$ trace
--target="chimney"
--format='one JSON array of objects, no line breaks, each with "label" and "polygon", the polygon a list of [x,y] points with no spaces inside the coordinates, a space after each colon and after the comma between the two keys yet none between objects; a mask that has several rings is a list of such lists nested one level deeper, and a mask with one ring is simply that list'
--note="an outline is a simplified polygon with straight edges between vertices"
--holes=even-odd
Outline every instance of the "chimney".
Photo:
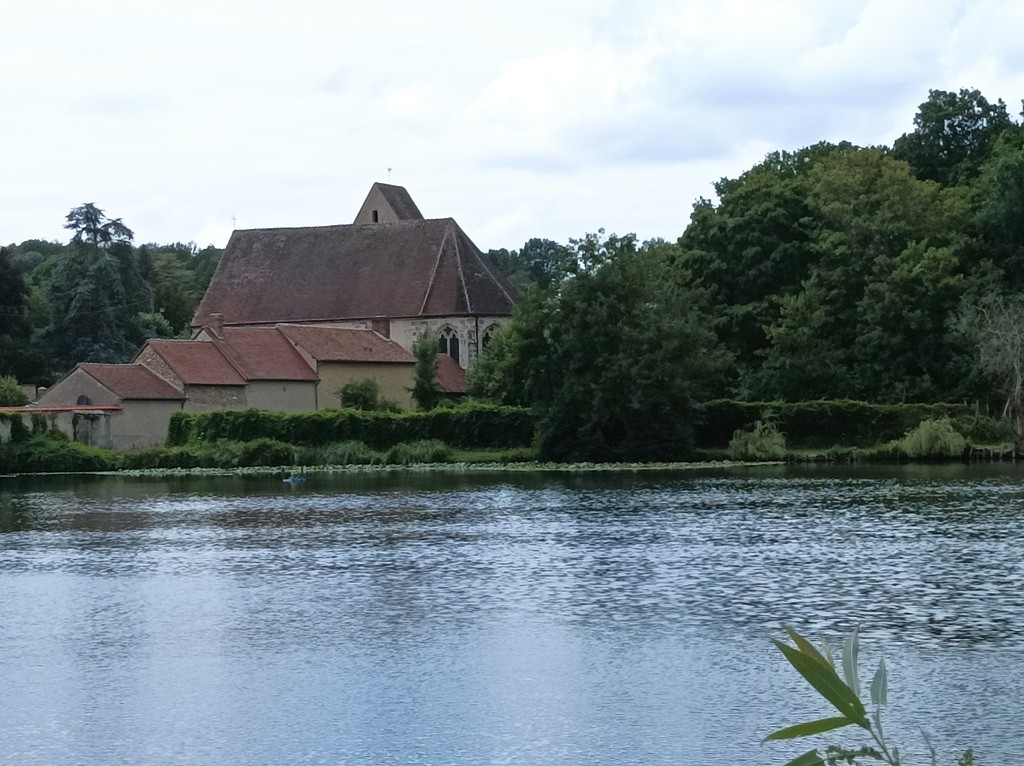
[{"label": "chimney", "polygon": [[211,313],[209,317],[209,324],[208,326],[212,333],[218,338],[223,339],[224,318],[222,313]]},{"label": "chimney", "polygon": [[371,319],[371,329],[381,335],[385,338],[390,339],[390,320],[388,316],[378,316]]}]

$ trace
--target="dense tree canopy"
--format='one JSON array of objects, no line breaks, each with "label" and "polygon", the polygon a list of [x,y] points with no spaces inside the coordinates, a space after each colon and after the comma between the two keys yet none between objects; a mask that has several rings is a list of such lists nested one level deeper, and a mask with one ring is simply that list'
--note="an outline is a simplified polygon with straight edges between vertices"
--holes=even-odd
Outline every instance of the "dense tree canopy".
[{"label": "dense tree canopy", "polygon": [[530,290],[509,326],[501,329],[471,372],[471,384],[481,394],[532,406],[538,415],[542,453],[554,459],[678,458],[690,449],[697,404],[716,392],[725,360],[702,306],[702,296],[689,285],[672,257],[672,250],[657,243],[638,249],[634,237],[590,235],[571,244],[582,271],[555,288]]},{"label": "dense tree canopy", "polygon": [[992,104],[977,90],[962,89],[957,93],[931,89],[927,102],[922,103],[914,120],[915,130],[903,135],[894,142],[893,153],[896,158],[907,161],[916,177],[949,185],[965,182],[976,177],[982,164],[986,161],[993,145],[1001,133],[1014,125],[1002,100]]},{"label": "dense tree canopy", "polygon": [[0,374],[11,374],[23,381],[46,385],[80,361],[126,361],[134,355],[145,337],[187,335],[193,310],[211,277],[221,251],[212,247],[199,251],[192,244],[148,245],[136,249],[131,242],[132,231],[119,219],[110,219],[91,202],[69,212],[66,225],[73,233],[69,244],[34,239],[6,247],[0,259],[0,319]]}]

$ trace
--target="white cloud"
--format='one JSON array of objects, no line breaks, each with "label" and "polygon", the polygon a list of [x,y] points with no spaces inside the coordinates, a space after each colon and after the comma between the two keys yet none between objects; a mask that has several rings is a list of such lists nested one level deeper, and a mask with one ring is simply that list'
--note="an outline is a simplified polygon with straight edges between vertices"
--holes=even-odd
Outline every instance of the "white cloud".
[{"label": "white cloud", "polygon": [[532,235],[562,240],[599,228],[674,239],[682,232],[691,204],[721,176],[740,173],[772,149],[794,149],[823,139],[885,144],[912,127],[913,113],[931,88],[978,87],[991,101],[1002,97],[1016,115],[1024,88],[1024,50],[1018,41],[1024,6],[1014,0],[941,1],[817,0],[653,0],[640,6],[624,0],[418,3],[402,0],[377,7],[299,0],[289,4],[182,1],[159,11],[147,4],[96,0],[87,15],[69,1],[45,0],[8,9],[0,33],[0,102],[5,106],[0,160],[0,242],[37,237],[64,238],[63,217],[71,206],[92,200],[133,227],[140,241],[226,242],[231,215],[244,227],[349,222],[372,181],[387,179],[406,185],[426,215],[453,215],[483,247],[517,247]]}]

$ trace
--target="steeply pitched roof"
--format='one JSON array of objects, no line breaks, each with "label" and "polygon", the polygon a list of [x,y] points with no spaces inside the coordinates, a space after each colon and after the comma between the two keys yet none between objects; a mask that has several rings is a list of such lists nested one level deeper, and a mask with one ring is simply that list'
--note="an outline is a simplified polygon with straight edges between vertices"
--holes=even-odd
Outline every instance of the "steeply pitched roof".
[{"label": "steeply pitched roof", "polygon": [[302,228],[242,230],[233,233],[209,287],[196,312],[192,326],[211,324],[211,314],[221,313],[225,324],[281,323],[386,317],[509,315],[516,299],[515,290],[451,218]]},{"label": "steeply pitched roof", "polygon": [[150,349],[158,355],[185,385],[230,385],[241,386],[246,383],[241,374],[215,343],[206,341],[164,340],[154,339],[147,342]]},{"label": "steeply pitched roof", "polygon": [[147,368],[139,364],[117,364],[79,363],[78,368],[89,375],[121,399],[184,399],[183,393]]},{"label": "steeply pitched roof", "polygon": [[318,361],[374,362],[393,363],[415,363],[414,356],[396,342],[386,338],[371,330],[364,330],[341,328],[319,325],[283,325],[276,326],[282,335]]},{"label": "steeply pitched roof", "polygon": [[223,328],[224,337],[222,349],[241,371],[247,380],[317,380],[316,373],[284,335],[276,328],[229,328]]},{"label": "steeply pitched roof", "polygon": [[[353,223],[367,223],[390,222],[405,220],[422,220],[423,216],[407,191],[404,187],[388,184],[374,183],[356,217]],[[376,219],[372,214],[375,210],[378,214]],[[386,206],[386,210],[381,210],[381,206]]]}]

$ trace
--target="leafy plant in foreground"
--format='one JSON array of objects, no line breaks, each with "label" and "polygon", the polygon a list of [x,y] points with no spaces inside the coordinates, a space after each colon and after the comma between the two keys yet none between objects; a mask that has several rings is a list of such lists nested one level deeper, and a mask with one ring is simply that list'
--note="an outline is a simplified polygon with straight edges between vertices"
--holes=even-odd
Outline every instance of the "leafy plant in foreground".
[{"label": "leafy plant in foreground", "polygon": [[[856,748],[828,745],[823,755],[816,747],[789,761],[785,766],[836,766],[840,764],[863,764],[869,760],[896,766],[902,765],[899,750],[885,740],[880,709],[887,703],[887,674],[884,659],[880,659],[870,685],[870,698],[875,710],[869,715],[861,699],[857,664],[859,651],[858,632],[855,628],[844,642],[842,652],[842,678],[837,671],[830,647],[825,643],[820,652],[803,636],[788,626],[783,627],[796,646],[776,640],[772,641],[802,677],[839,712],[839,716],[832,716],[789,726],[769,734],[764,741],[810,736],[852,725],[860,727],[870,736],[871,742]],[[969,748],[961,756],[956,766],[973,766],[973,751]],[[936,754],[929,744],[932,766],[938,763]]]}]

